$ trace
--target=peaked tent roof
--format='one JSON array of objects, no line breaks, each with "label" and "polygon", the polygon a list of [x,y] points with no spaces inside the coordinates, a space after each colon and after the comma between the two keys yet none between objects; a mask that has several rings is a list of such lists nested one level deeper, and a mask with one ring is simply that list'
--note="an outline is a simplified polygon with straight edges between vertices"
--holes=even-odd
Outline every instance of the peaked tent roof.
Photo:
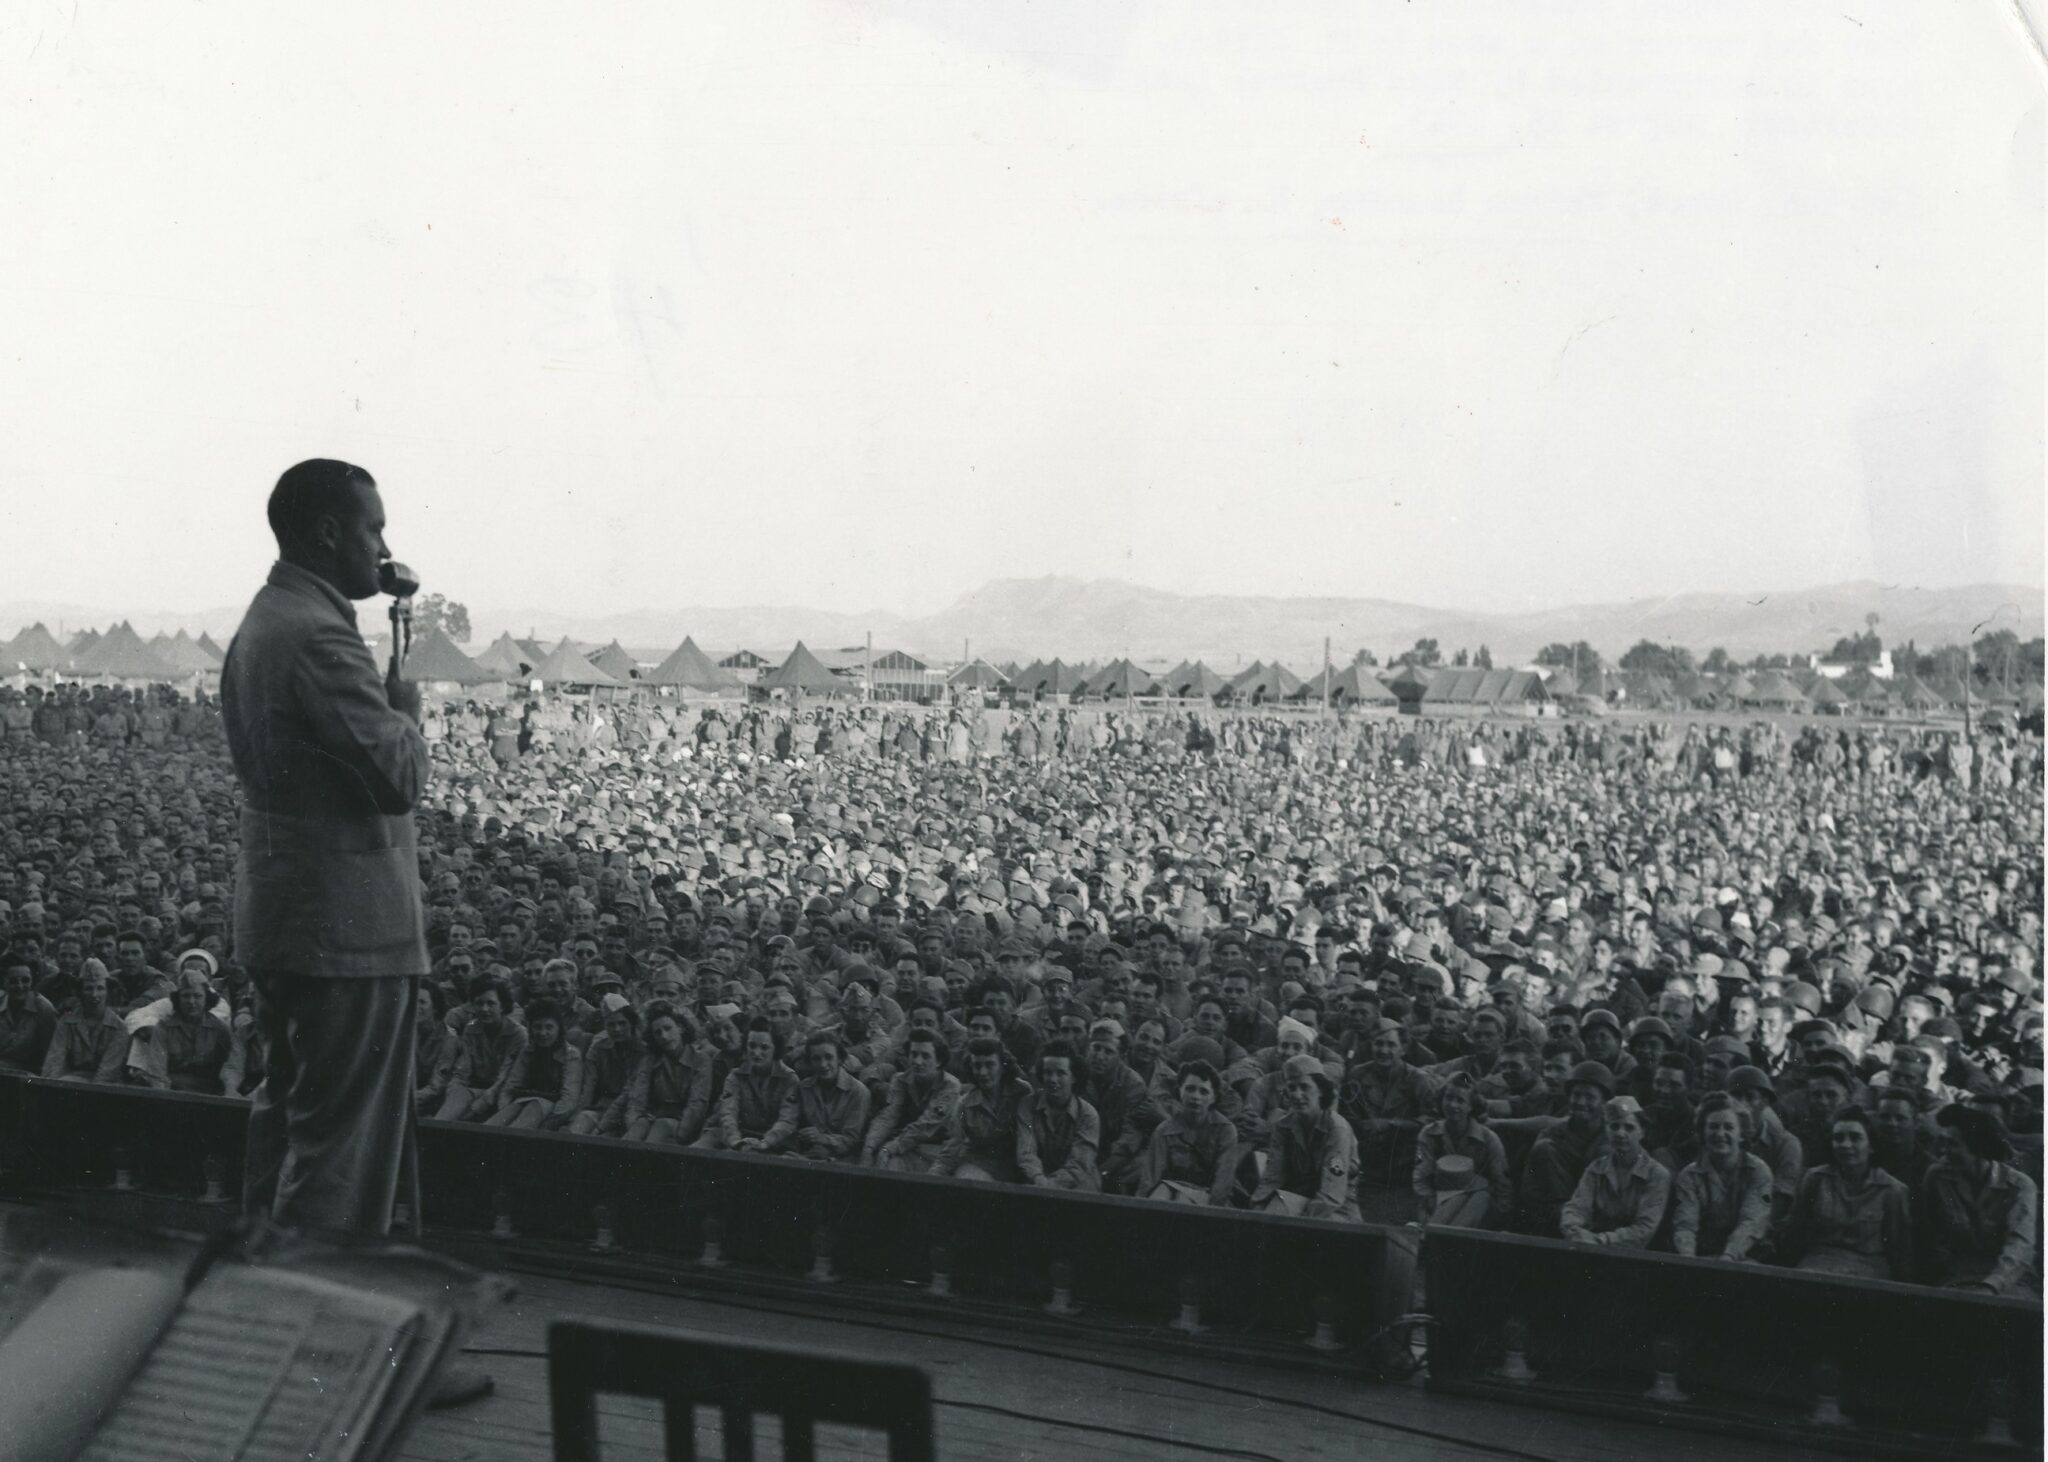
[{"label": "peaked tent roof", "polygon": [[413,639],[401,669],[402,678],[412,681],[442,681],[471,685],[502,679],[503,672],[485,669],[463,652],[438,625],[431,625],[422,633]]},{"label": "peaked tent roof", "polygon": [[123,622],[99,637],[86,651],[75,658],[70,667],[70,673],[81,676],[104,676],[112,678],[169,681],[182,679],[181,673],[149,649],[128,623]]},{"label": "peaked tent roof", "polygon": [[1009,683],[1009,678],[994,666],[981,659],[976,659],[954,670],[948,677],[948,684],[983,690],[997,689]]},{"label": "peaked tent roof", "polygon": [[502,632],[497,640],[473,658],[474,663],[487,672],[494,672],[508,679],[520,679],[538,660],[527,655],[523,646],[506,632]]},{"label": "peaked tent roof", "polygon": [[544,683],[589,686],[614,686],[621,683],[607,672],[598,668],[574,651],[565,636],[559,644],[526,674],[526,678]]},{"label": "peaked tent roof", "polygon": [[758,683],[767,688],[792,689],[816,693],[836,693],[849,689],[848,683],[833,674],[802,641],[798,641],[788,657],[775,669],[767,673]]},{"label": "peaked tent roof", "polygon": [[1082,687],[1087,694],[1119,699],[1155,694],[1157,687],[1156,679],[1128,659],[1116,659],[1106,666]]},{"label": "peaked tent roof", "polygon": [[616,638],[589,658],[593,665],[604,670],[623,683],[638,678],[639,668],[638,663]]},{"label": "peaked tent roof", "polygon": [[1178,698],[1211,698],[1224,689],[1227,683],[1224,677],[1199,660],[1176,667],[1160,679],[1160,687],[1166,694]]},{"label": "peaked tent roof", "polygon": [[1722,687],[1711,677],[1699,671],[1692,671],[1681,676],[1675,688],[1678,695],[1684,701],[1697,704],[1715,701],[1722,695]]},{"label": "peaked tent roof", "polygon": [[1016,682],[1018,688],[1035,695],[1048,694],[1062,696],[1071,694],[1080,689],[1083,683],[1083,677],[1079,669],[1056,658],[1049,662],[1038,662],[1018,676]]},{"label": "peaked tent roof", "polygon": [[1804,702],[1807,698],[1805,693],[1781,670],[1767,669],[1757,676],[1744,699],[1767,704],[1775,703],[1794,704]]},{"label": "peaked tent roof", "polygon": [[653,685],[708,690],[737,689],[740,681],[731,672],[715,664],[690,636],[686,636],[685,640],[653,670],[643,677],[644,682]]},{"label": "peaked tent roof", "polygon": [[1883,705],[1890,697],[1890,687],[1887,682],[1871,673],[1868,668],[1859,666],[1843,675],[1835,684],[1838,690],[1852,702],[1868,705]]},{"label": "peaked tent roof", "polygon": [[1754,682],[1745,672],[1738,671],[1721,686],[1723,695],[1731,699],[1740,700],[1749,698],[1753,694]]},{"label": "peaked tent roof", "polygon": [[522,639],[514,638],[513,643],[516,648],[521,651],[526,664],[535,668],[545,661],[550,652],[541,642],[532,638]]},{"label": "peaked tent roof", "polygon": [[202,632],[195,642],[196,646],[204,653],[211,657],[217,666],[223,664],[225,659],[225,653],[207,633]]},{"label": "peaked tent roof", "polygon": [[1841,705],[1848,702],[1849,698],[1844,691],[1831,680],[1821,676],[1807,691],[1808,698],[1813,705]]},{"label": "peaked tent roof", "polygon": [[1549,677],[1546,683],[1547,690],[1554,699],[1577,695],[1579,691],[1578,679],[1568,667],[1558,667]]},{"label": "peaked tent roof", "polygon": [[218,670],[220,665],[205,653],[182,627],[176,636],[160,635],[150,642],[149,648],[175,669],[186,674],[203,674]]},{"label": "peaked tent roof", "polygon": [[1232,695],[1241,699],[1266,701],[1283,700],[1297,693],[1302,687],[1301,680],[1277,661],[1269,665],[1256,664],[1230,681],[1227,688]]},{"label": "peaked tent roof", "polygon": [[73,636],[66,646],[68,659],[74,661],[89,650],[101,637],[99,632],[87,626]]},{"label": "peaked tent roof", "polygon": [[1367,667],[1353,664],[1338,672],[1332,684],[1332,700],[1340,698],[1362,704],[1393,704],[1397,698]]},{"label": "peaked tent roof", "polygon": [[1892,699],[1899,704],[1915,709],[1935,709],[1944,704],[1941,695],[1923,682],[1915,675],[1909,674],[1894,681],[1891,691]]},{"label": "peaked tent roof", "polygon": [[37,622],[19,633],[6,648],[3,662],[8,666],[21,665],[31,670],[61,669],[70,658],[66,650],[47,629],[43,623]]}]

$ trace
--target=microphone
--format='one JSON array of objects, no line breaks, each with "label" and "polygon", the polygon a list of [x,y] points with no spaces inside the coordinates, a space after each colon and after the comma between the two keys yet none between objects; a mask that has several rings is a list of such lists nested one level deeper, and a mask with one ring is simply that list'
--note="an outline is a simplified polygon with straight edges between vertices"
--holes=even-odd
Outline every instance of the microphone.
[{"label": "microphone", "polygon": [[394,560],[385,560],[379,564],[379,590],[394,597],[389,613],[392,626],[392,670],[397,671],[409,649],[412,619],[412,597],[420,590],[419,580],[409,568]]}]

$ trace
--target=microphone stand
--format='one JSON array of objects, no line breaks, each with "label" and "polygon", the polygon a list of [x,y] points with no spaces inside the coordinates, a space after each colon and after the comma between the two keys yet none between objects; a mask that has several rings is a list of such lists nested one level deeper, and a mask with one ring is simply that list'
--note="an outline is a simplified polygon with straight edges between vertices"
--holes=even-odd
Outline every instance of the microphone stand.
[{"label": "microphone stand", "polygon": [[389,610],[389,614],[392,630],[392,651],[391,670],[394,675],[398,673],[409,650],[412,622],[412,601],[410,596],[393,597]]}]

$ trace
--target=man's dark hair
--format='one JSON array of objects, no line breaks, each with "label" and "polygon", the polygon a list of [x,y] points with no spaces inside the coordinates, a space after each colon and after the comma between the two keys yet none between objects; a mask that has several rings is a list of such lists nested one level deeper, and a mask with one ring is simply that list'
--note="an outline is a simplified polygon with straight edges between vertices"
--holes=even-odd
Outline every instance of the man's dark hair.
[{"label": "man's dark hair", "polygon": [[332,459],[311,459],[298,463],[281,475],[268,500],[267,519],[281,552],[286,554],[309,545],[321,517],[331,516],[346,521],[358,510],[357,487],[375,488],[375,480],[367,470],[352,464]]},{"label": "man's dark hair", "polygon": [[1044,1044],[1039,1053],[1040,1062],[1048,1058],[1060,1058],[1068,1060],[1070,1065],[1079,1066],[1076,1048],[1072,1042],[1062,1037],[1055,1037]]}]

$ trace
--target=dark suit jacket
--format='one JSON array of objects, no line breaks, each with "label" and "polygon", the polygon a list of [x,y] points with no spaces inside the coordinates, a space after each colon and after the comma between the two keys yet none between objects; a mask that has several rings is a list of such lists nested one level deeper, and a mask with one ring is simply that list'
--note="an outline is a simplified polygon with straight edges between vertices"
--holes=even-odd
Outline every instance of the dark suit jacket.
[{"label": "dark suit jacket", "polygon": [[417,725],[387,704],[381,676],[358,630],[352,605],[334,587],[302,568],[279,561],[255,597],[227,653],[220,689],[225,730],[243,796],[235,918],[236,956],[247,968],[313,976],[378,977],[425,975],[429,969],[413,810],[430,774],[427,746]]}]

